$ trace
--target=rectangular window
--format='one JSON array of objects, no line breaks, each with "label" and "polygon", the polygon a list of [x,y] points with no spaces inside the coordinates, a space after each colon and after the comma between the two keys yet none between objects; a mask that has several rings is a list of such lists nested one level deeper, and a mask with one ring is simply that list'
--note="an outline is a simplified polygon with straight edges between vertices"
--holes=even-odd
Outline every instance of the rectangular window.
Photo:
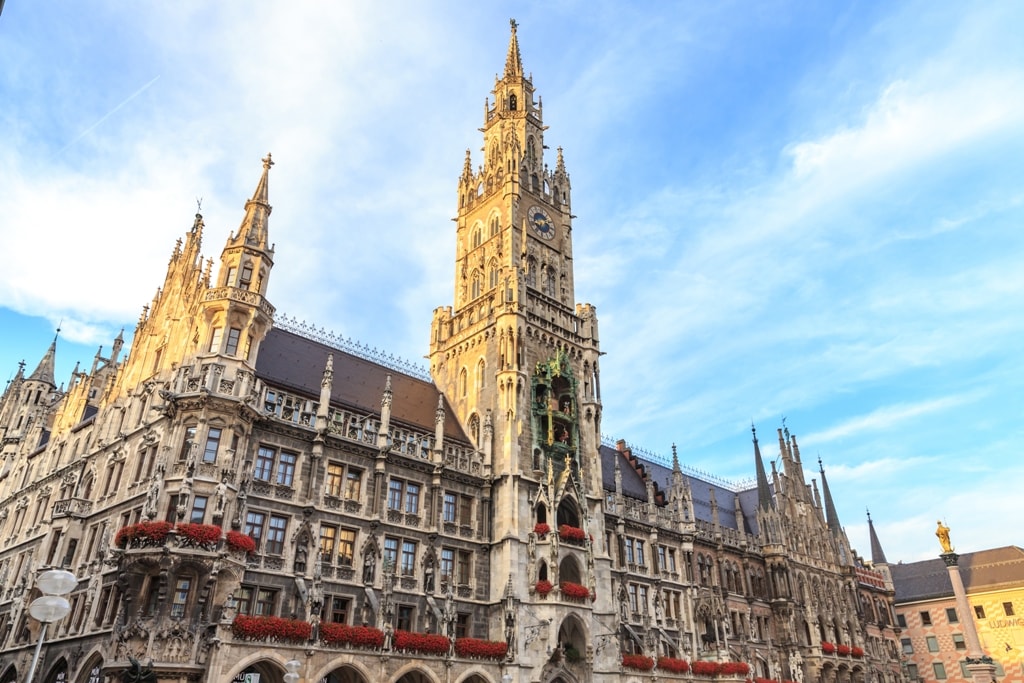
[{"label": "rectangular window", "polygon": [[418,514],[419,510],[420,488],[419,484],[409,483],[406,486],[405,509],[406,513],[411,514]]},{"label": "rectangular window", "polygon": [[641,584],[638,588],[638,598],[640,609],[646,614],[649,608],[648,593],[647,586]]},{"label": "rectangular window", "polygon": [[927,648],[929,652],[939,652],[939,647],[937,637],[933,636],[927,636],[926,639]]},{"label": "rectangular window", "polygon": [[906,628],[907,624],[906,623],[906,618],[904,614],[898,612],[897,617],[897,624],[902,628]]},{"label": "rectangular window", "polygon": [[635,564],[634,543],[632,538],[625,539],[625,544],[626,562],[630,564]]},{"label": "rectangular window", "polygon": [[974,608],[976,618],[980,619],[984,619],[986,615],[984,607],[981,605],[975,605]]},{"label": "rectangular window", "polygon": [[216,353],[220,350],[222,338],[222,328],[213,328],[212,332],[209,350],[212,353]]},{"label": "rectangular window", "polygon": [[239,590],[239,593],[236,599],[237,614],[251,615],[254,602],[255,589],[251,586],[242,585]]},{"label": "rectangular window", "polygon": [[457,557],[458,561],[457,570],[457,578],[459,585],[468,585],[470,582],[470,577],[471,555],[469,551],[459,551]]},{"label": "rectangular window", "polygon": [[396,617],[395,628],[399,630],[411,631],[412,629],[414,616],[414,607],[409,605],[398,605],[396,611]]},{"label": "rectangular window", "polygon": [[349,467],[346,475],[345,484],[344,499],[349,500],[358,501],[361,496],[361,483],[363,472],[359,469]]},{"label": "rectangular window", "polygon": [[233,287],[235,284],[235,280],[237,273],[237,268],[232,266],[227,269],[227,274],[225,280],[225,286]]},{"label": "rectangular window", "polygon": [[389,481],[388,498],[388,509],[393,510],[400,511],[402,506],[402,502],[403,482],[400,480],[393,479]]},{"label": "rectangular window", "polygon": [[456,521],[457,509],[457,497],[455,493],[446,492],[443,499],[442,514],[443,522],[449,523],[453,523]]},{"label": "rectangular window", "polygon": [[908,675],[911,681],[917,681],[919,677],[918,674],[918,668],[916,664],[908,663],[907,668]]},{"label": "rectangular window", "polygon": [[637,564],[642,566],[646,565],[645,553],[644,548],[644,541],[640,540],[636,540],[636,550]]},{"label": "rectangular window", "polygon": [[393,568],[397,567],[398,555],[398,539],[386,537],[384,542],[383,557],[383,564],[385,568],[389,567]]},{"label": "rectangular window", "polygon": [[958,623],[959,619],[955,608],[947,608],[945,610],[948,623]]},{"label": "rectangular window", "polygon": [[922,624],[927,626],[932,624],[931,616],[929,611],[921,611],[920,616]]},{"label": "rectangular window", "polygon": [[274,606],[276,601],[277,591],[272,589],[267,589],[261,588],[257,591],[254,614],[258,616],[272,616],[274,612]]},{"label": "rectangular window", "polygon": [[1002,604],[1005,616],[1014,616],[1015,612],[1014,613],[1013,602],[1004,602]]},{"label": "rectangular window", "polygon": [[185,461],[189,456],[192,444],[195,442],[196,432],[196,427],[192,426],[186,428],[181,450],[178,457],[179,461]]},{"label": "rectangular window", "polygon": [[901,638],[902,652],[905,654],[913,654],[913,647],[912,642],[910,638]]},{"label": "rectangular window", "polygon": [[402,542],[401,571],[402,575],[410,576],[414,574],[415,568],[416,542],[406,540]]},{"label": "rectangular window", "polygon": [[179,578],[176,582],[171,604],[170,617],[179,619],[184,617],[191,585],[191,578]]},{"label": "rectangular window", "polygon": [[638,607],[637,588],[636,584],[628,584],[628,597],[630,609],[632,613],[638,613]]},{"label": "rectangular window", "polygon": [[246,516],[246,521],[244,530],[245,534],[251,537],[256,543],[258,550],[261,542],[266,517],[264,513],[249,511]]},{"label": "rectangular window", "polygon": [[354,549],[356,538],[356,531],[342,528],[339,532],[338,545],[338,564],[344,566],[351,566],[353,562]]},{"label": "rectangular window", "polygon": [[349,598],[335,596],[330,599],[330,606],[329,621],[340,624],[347,624],[350,611],[351,599]]},{"label": "rectangular window", "polygon": [[454,574],[455,556],[455,551],[449,548],[445,548],[441,550],[440,569],[442,580],[449,581],[453,578]]},{"label": "rectangular window", "polygon": [[657,555],[658,569],[661,571],[668,572],[667,563],[667,550],[665,546],[659,545],[657,548]]},{"label": "rectangular window", "polygon": [[460,498],[459,521],[460,525],[465,526],[471,526],[473,497],[467,496],[461,496]]},{"label": "rectangular window", "polygon": [[189,523],[199,524],[203,523],[207,506],[208,497],[204,496],[195,496],[190,515]]},{"label": "rectangular window", "polygon": [[469,636],[471,623],[471,615],[468,613],[458,613],[456,618],[455,633],[456,638],[464,638]]},{"label": "rectangular window", "polygon": [[934,662],[932,666],[933,666],[933,671],[936,679],[941,680],[945,680],[947,677],[943,662]]},{"label": "rectangular window", "polygon": [[277,469],[276,483],[279,485],[292,486],[294,477],[297,458],[297,454],[281,451]]},{"label": "rectangular window", "polygon": [[321,525],[320,532],[320,551],[322,561],[330,562],[333,556],[337,533],[337,528],[329,525]]},{"label": "rectangular window", "polygon": [[228,333],[225,354],[231,356],[235,356],[237,353],[241,334],[241,330],[237,328],[231,328]]},{"label": "rectangular window", "polygon": [[241,271],[241,275],[239,279],[239,286],[242,288],[248,289],[252,278],[252,266],[248,264],[244,264]]},{"label": "rectangular window", "polygon": [[222,432],[220,428],[209,428],[203,456],[203,462],[211,463],[216,461],[217,453]]},{"label": "rectangular window", "polygon": [[325,493],[331,496],[340,497],[342,493],[342,489],[344,478],[344,468],[341,464],[335,463],[328,463],[327,468],[326,484]]},{"label": "rectangular window", "polygon": [[271,515],[269,522],[265,551],[270,554],[279,555],[283,553],[287,523],[287,518]]},{"label": "rectangular window", "polygon": [[965,650],[966,646],[965,639],[963,634],[952,634],[952,640],[954,644],[956,650]]},{"label": "rectangular window", "polygon": [[258,449],[253,477],[256,480],[269,482],[273,471],[276,452],[274,449],[261,445]]}]

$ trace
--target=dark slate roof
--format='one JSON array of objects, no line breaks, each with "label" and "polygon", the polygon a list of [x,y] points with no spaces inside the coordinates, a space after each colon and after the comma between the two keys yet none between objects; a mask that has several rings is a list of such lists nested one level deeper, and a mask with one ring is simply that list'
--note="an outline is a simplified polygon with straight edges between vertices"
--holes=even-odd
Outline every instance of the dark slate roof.
[{"label": "dark slate roof", "polygon": [[[719,523],[723,528],[738,529],[745,533],[757,534],[756,511],[758,499],[756,487],[736,493],[715,483],[706,481],[684,472],[683,476],[687,480],[693,499],[696,520],[712,523],[711,494],[712,488],[718,508]],[[623,496],[647,501],[646,482],[624,453],[603,444],[600,448],[603,473],[603,485],[606,491],[615,492],[614,468],[617,457],[622,475]],[[662,465],[639,457],[633,454],[643,471],[655,481],[659,490],[667,492],[672,480],[672,470]],[[742,528],[738,526],[735,511],[735,500],[738,495],[744,519]]]},{"label": "dark slate roof", "polygon": [[[391,412],[392,421],[433,435],[439,390],[433,383],[425,381],[280,328],[272,328],[260,347],[256,368],[257,376],[268,384],[315,399],[319,397],[321,383],[328,354],[334,355],[331,404],[379,416],[387,376],[391,374],[393,397]],[[465,442],[469,441],[445,398],[445,437]]]},{"label": "dark slate roof", "polygon": [[[1020,585],[1024,577],[1024,550],[1016,546],[1007,546],[960,555],[958,563],[962,580],[968,593],[988,591]],[[897,603],[934,599],[954,596],[946,565],[942,559],[937,558],[917,562],[889,565],[895,587]]]}]

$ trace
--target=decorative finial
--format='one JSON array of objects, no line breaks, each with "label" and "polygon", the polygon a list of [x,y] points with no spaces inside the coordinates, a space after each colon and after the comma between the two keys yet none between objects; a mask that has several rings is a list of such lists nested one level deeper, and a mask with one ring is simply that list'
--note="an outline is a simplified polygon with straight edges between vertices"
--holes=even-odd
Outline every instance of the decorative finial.
[{"label": "decorative finial", "polygon": [[202,197],[198,197],[196,198],[197,206],[197,214],[201,213],[202,207],[202,203],[203,199]]},{"label": "decorative finial", "polygon": [[264,165],[264,169],[268,170],[274,163],[272,160],[272,155],[268,151],[267,155],[262,161]]},{"label": "decorative finial", "polygon": [[513,33],[516,32],[518,24],[514,18],[510,18],[510,23],[511,29]]}]

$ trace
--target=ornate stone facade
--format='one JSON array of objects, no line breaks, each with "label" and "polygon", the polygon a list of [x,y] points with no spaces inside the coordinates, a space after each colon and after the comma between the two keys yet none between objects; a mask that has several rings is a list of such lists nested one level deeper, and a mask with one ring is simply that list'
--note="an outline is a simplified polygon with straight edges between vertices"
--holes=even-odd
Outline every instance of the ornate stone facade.
[{"label": "ornate stone facade", "polygon": [[174,248],[163,285],[141,316],[124,360],[122,336],[62,393],[53,381],[54,342],[32,375],[19,371],[0,400],[0,683],[23,679],[40,626],[26,614],[39,570],[64,566],[79,578],[70,616],[50,628],[39,676],[47,683],[140,679],[175,681],[283,680],[286,662],[297,659],[302,682],[470,683],[640,680],[653,668],[661,679],[719,678],[888,683],[901,680],[890,580],[855,557],[835,514],[825,477],[807,484],[796,438],[783,428],[777,434],[783,470],[767,474],[754,436],[756,487],[735,487],[640,454],[623,443],[602,444],[599,334],[595,307],[574,303],[571,186],[561,148],[551,171],[545,162],[543,109],[523,68],[514,23],[503,70],[484,112],[484,163],[474,170],[469,152],[459,181],[453,306],[436,309],[430,333],[428,378],[279,317],[267,299],[274,255],[269,238],[269,154],[240,228],[227,239],[217,272],[201,256],[202,215]]}]

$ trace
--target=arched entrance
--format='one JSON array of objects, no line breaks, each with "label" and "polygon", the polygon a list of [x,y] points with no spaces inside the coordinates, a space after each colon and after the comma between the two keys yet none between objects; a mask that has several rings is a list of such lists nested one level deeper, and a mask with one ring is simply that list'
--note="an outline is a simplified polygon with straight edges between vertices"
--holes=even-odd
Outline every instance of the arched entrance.
[{"label": "arched entrance", "polygon": [[13,664],[11,664],[4,670],[0,676],[0,683],[16,683],[18,674],[17,675],[17,670]]},{"label": "arched entrance", "polygon": [[95,655],[82,668],[78,676],[78,683],[102,683],[103,679],[102,672],[103,660],[100,655]]},{"label": "arched entrance", "polygon": [[267,660],[261,660],[248,665],[232,679],[232,683],[284,683],[284,678],[285,670],[275,662]]},{"label": "arched entrance", "polygon": [[67,683],[68,679],[68,670],[67,661],[61,658],[50,670],[46,677],[43,680],[47,683]]},{"label": "arched entrance", "polygon": [[407,672],[395,681],[395,683],[434,683],[434,680],[425,673],[418,670],[413,670]]},{"label": "arched entrance", "polygon": [[330,672],[322,679],[322,683],[368,683],[367,679],[355,668],[347,665],[338,668]]}]

